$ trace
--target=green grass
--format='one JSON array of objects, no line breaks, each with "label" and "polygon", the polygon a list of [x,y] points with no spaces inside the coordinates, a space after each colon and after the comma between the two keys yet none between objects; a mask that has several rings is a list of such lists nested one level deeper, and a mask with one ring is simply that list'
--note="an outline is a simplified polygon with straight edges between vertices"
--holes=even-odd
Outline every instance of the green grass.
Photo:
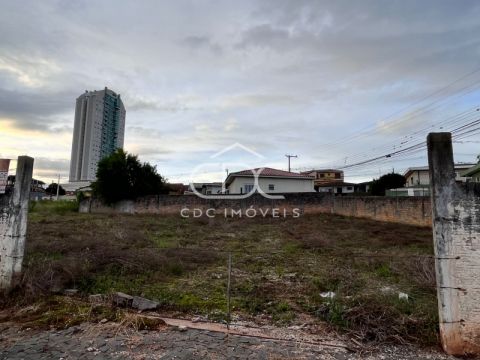
[{"label": "green grass", "polygon": [[30,216],[33,216],[33,219],[37,219],[37,217],[47,217],[51,215],[64,215],[70,212],[78,212],[78,205],[77,201],[69,201],[61,200],[57,201],[53,200],[41,200],[39,201],[30,201],[29,206],[29,210]]}]

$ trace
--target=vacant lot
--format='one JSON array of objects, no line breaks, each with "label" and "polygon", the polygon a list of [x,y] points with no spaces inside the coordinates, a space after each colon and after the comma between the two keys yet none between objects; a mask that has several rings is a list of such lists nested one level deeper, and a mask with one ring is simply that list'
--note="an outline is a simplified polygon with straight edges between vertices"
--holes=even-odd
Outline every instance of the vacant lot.
[{"label": "vacant lot", "polygon": [[[3,307],[21,303],[42,302],[54,307],[62,304],[52,294],[61,292],[67,288],[76,288],[83,295],[120,291],[157,300],[163,305],[160,311],[171,314],[202,314],[214,320],[224,320],[226,316],[227,259],[230,251],[232,255],[231,301],[233,318],[282,325],[315,324],[351,334],[361,341],[415,342],[434,345],[437,341],[437,309],[432,252],[431,229],[327,215],[318,215],[284,219],[230,219],[218,218],[185,219],[178,216],[164,217],[144,215],[111,215],[77,214],[69,204],[37,203],[31,211],[22,285],[10,298],[3,301]],[[61,316],[40,320],[61,326],[74,309],[62,309]],[[408,299],[399,299],[399,292],[408,294]]]}]

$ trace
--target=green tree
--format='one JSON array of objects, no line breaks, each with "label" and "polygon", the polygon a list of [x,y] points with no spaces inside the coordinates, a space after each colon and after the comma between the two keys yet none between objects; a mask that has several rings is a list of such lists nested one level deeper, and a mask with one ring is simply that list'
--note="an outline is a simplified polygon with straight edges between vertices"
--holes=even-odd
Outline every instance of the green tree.
[{"label": "green tree", "polygon": [[129,154],[121,149],[116,149],[118,150],[109,156],[104,158],[99,162],[96,175],[98,179],[92,183],[92,188],[94,195],[99,197],[109,204],[126,199],[134,199],[141,196],[156,194],[168,193],[168,189],[163,177],[157,173],[156,167],[146,163],[141,163],[136,155]]},{"label": "green tree", "polygon": [[383,175],[378,179],[374,179],[371,186],[370,190],[372,195],[383,196],[385,195],[386,190],[396,188],[403,187],[406,181],[404,176],[393,172],[388,174]]},{"label": "green tree", "polygon": [[[55,183],[51,183],[45,190],[45,191],[47,194],[56,195],[57,191],[57,186],[59,186]],[[66,193],[66,192],[60,184],[59,191],[59,195],[65,195]]]}]

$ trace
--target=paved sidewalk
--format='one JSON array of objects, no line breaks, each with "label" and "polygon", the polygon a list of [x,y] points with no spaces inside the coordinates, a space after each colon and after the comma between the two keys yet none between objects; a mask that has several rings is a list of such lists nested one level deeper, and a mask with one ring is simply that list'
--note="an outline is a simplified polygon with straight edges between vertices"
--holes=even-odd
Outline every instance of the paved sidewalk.
[{"label": "paved sidewalk", "polygon": [[368,355],[351,352],[344,348],[308,344],[289,341],[281,341],[195,329],[185,329],[181,331],[173,327],[164,327],[158,331],[142,331],[138,332],[121,330],[114,324],[83,324],[65,330],[53,331],[18,330],[13,326],[4,328],[0,335],[0,359],[7,359],[156,359],[337,359],[341,360],[355,359],[450,359],[439,352],[425,351],[402,347],[382,347],[377,354]]}]

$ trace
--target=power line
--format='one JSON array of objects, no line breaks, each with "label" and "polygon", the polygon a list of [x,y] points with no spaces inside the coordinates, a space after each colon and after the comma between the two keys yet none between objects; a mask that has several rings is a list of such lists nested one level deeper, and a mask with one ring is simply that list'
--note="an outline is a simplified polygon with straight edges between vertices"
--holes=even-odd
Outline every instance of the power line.
[{"label": "power line", "polygon": [[[411,104],[399,110],[398,110],[384,118],[380,121],[384,121],[392,117],[397,114],[402,112],[434,96],[443,92],[447,89],[465,79],[479,72],[480,72],[480,67],[455,80],[444,87],[434,92]],[[352,140],[356,138],[364,136],[369,131],[365,132],[364,130],[375,129],[376,125],[370,126],[365,127],[355,134],[350,135],[339,139],[333,142],[325,144],[324,146],[328,146],[340,144],[343,142]],[[477,84],[478,80],[459,89],[461,93],[457,93],[454,98],[462,94],[461,92]],[[432,105],[442,100],[442,99],[438,99],[424,106],[423,109],[427,108]],[[393,120],[386,125],[391,127],[396,121],[398,122],[400,120]],[[422,108],[419,108],[409,115],[411,117],[415,112],[419,112]],[[448,99],[443,99],[444,102],[446,100],[452,101],[452,98]]]},{"label": "power line", "polygon": [[[452,117],[448,117],[437,124],[432,125],[418,130],[412,134],[403,136],[398,138],[399,144],[393,143],[372,149],[378,151],[386,151],[390,149],[402,148],[407,144],[420,139],[425,136],[427,131],[431,131],[438,127],[442,130],[449,125],[459,124],[468,124],[473,118],[477,116],[478,109],[476,108],[472,110],[465,111]],[[349,160],[352,161],[358,160],[362,158],[367,158],[373,156],[365,153],[363,154],[357,154],[352,156],[348,156]]]},{"label": "power line", "polygon": [[[376,161],[385,159],[386,158],[390,158],[394,156],[408,152],[423,151],[426,147],[426,140],[403,149],[386,154],[381,155],[373,158],[362,161],[356,163],[341,167],[338,169],[345,169],[355,167],[362,165],[371,163]],[[461,126],[456,129],[452,130],[452,138],[457,138],[466,135],[471,136],[480,133],[480,127],[478,127],[473,129],[465,130],[471,127],[480,124],[480,118],[468,124]],[[460,131],[460,133],[457,132]]]}]

